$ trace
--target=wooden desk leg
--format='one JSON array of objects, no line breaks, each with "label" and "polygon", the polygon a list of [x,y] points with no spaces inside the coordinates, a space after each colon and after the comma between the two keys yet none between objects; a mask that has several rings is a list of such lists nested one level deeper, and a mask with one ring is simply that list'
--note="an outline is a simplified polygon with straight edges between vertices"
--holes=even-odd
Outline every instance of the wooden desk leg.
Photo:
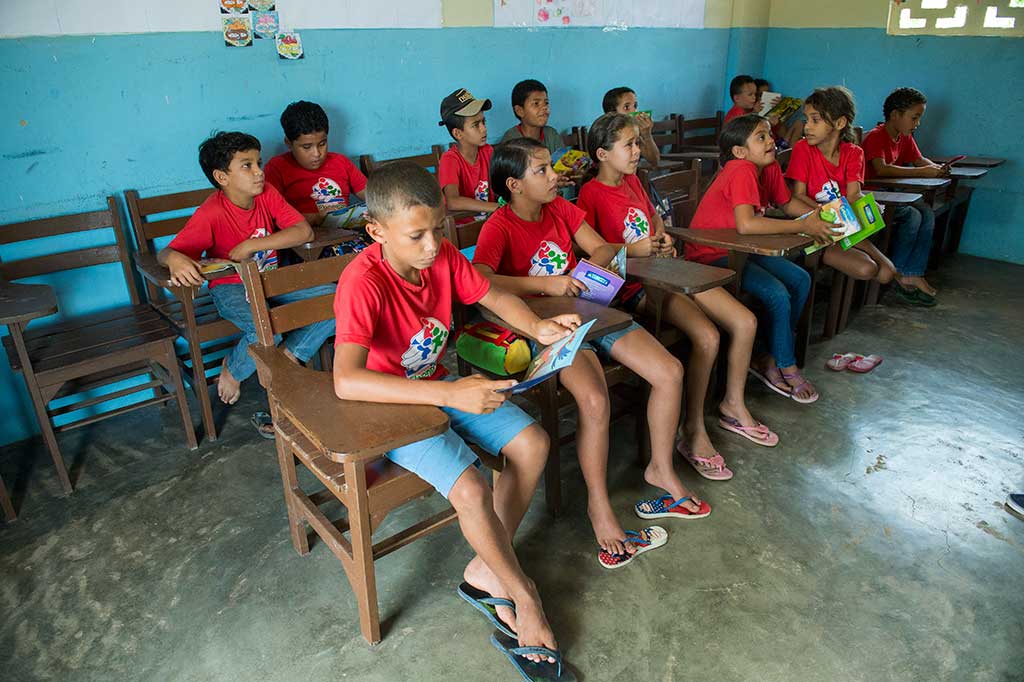
[{"label": "wooden desk leg", "polygon": [[742,279],[743,269],[748,258],[748,254],[744,252],[734,251],[729,251],[728,256],[728,268],[732,270],[737,274],[734,280],[727,285],[729,290],[734,296],[738,296],[742,288]]},{"label": "wooden desk leg", "polygon": [[963,186],[960,199],[954,196],[951,212],[956,212],[950,217],[949,238],[945,253],[950,254],[958,252],[967,215],[973,192],[973,188],[969,186]]},{"label": "wooden desk leg", "polygon": [[365,639],[372,645],[381,642],[380,624],[374,562],[372,536],[366,478],[365,462],[348,462],[344,463],[345,480],[351,491],[347,506],[349,514],[349,528],[351,536],[352,560],[351,582],[359,607],[361,631]]},{"label": "wooden desk leg", "polygon": [[11,500],[9,496],[5,485],[2,478],[0,478],[0,506],[2,506],[6,520],[9,522],[16,520],[17,516]]},{"label": "wooden desk leg", "polygon": [[47,401],[43,398],[28,355],[23,336],[25,324],[17,322],[9,323],[10,334],[17,350],[24,378],[44,441],[53,461],[59,479],[65,492],[69,494],[74,490],[54,432],[47,409]]},{"label": "wooden desk leg", "polygon": [[810,341],[812,322],[812,313],[816,288],[817,276],[819,271],[824,250],[819,250],[809,256],[805,257],[805,265],[809,270],[811,278],[811,284],[807,299],[798,321],[795,339],[795,354],[798,367],[802,368],[805,364],[807,352]]}]

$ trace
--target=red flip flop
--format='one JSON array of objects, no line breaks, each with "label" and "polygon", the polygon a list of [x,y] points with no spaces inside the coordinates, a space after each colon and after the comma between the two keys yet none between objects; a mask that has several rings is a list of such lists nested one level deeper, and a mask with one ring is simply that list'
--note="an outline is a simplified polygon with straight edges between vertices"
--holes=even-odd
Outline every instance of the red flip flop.
[{"label": "red flip flop", "polygon": [[831,358],[825,363],[826,368],[838,372],[847,369],[851,363],[855,361],[858,357],[855,353],[846,353],[844,354],[833,354]]},{"label": "red flip flop", "polygon": [[856,373],[866,373],[871,371],[883,362],[883,357],[873,354],[866,356],[857,355],[854,360],[848,365],[847,369]]}]

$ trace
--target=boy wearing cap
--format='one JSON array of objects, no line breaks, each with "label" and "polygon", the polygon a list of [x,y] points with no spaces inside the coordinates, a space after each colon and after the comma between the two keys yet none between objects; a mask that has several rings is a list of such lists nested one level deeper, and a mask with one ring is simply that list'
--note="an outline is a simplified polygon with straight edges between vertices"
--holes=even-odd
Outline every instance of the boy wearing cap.
[{"label": "boy wearing cap", "polygon": [[450,211],[471,211],[490,213],[498,208],[489,187],[489,168],[493,148],[487,141],[486,121],[483,112],[490,110],[492,106],[490,99],[476,99],[463,87],[443,99],[440,106],[441,121],[437,124],[446,127],[456,143],[441,156],[438,171],[438,177],[447,207]]}]

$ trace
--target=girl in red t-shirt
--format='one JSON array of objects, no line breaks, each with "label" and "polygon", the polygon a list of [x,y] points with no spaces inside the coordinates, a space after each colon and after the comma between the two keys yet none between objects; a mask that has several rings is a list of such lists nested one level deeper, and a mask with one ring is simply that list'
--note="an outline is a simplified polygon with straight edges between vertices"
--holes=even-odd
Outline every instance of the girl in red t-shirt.
[{"label": "girl in red t-shirt", "polygon": [[[844,195],[851,202],[860,198],[865,169],[863,150],[854,143],[852,126],[855,115],[855,105],[851,93],[845,88],[836,86],[816,90],[805,100],[804,111],[807,120],[804,130],[804,138],[794,146],[786,177],[794,181],[793,196],[810,208],[817,209],[819,204],[825,204]],[[897,273],[893,263],[868,239],[844,251],[839,244],[833,244],[824,250],[823,263],[855,279],[864,280],[876,279],[883,284],[890,283]]]},{"label": "girl in red t-shirt", "polygon": [[[737,118],[725,125],[719,139],[722,168],[703,197],[690,225],[690,229],[715,229],[732,228],[743,234],[808,234],[820,243],[831,243],[835,230],[833,225],[822,220],[818,212],[797,221],[764,217],[765,207],[774,205],[793,218],[807,213],[807,207],[791,197],[775,155],[775,147],[768,120],[753,114]],[[749,255],[740,286],[763,303],[768,313],[766,332],[769,348],[768,352],[754,359],[750,371],[771,389],[800,403],[812,403],[819,398],[818,392],[802,375],[796,365],[795,350],[795,328],[810,291],[810,277],[806,270],[782,257]],[[686,259],[720,266],[728,265],[726,249],[686,243]]]},{"label": "girl in red t-shirt", "polygon": [[[720,425],[758,444],[771,447],[778,443],[778,436],[752,417],[745,404],[744,390],[757,324],[753,313],[722,288],[718,287],[689,297],[678,293],[666,297],[663,309],[664,318],[687,335],[692,347],[686,380],[686,409],[682,438],[676,448],[699,474],[712,480],[725,480],[733,476],[712,444],[704,423],[704,404],[712,367],[719,348],[719,331],[709,317],[726,328],[732,340],[729,349],[728,378],[725,398],[719,405]],[[641,152],[639,128],[631,117],[612,113],[599,117],[588,130],[588,152],[594,163],[594,178],[582,185],[577,205],[586,212],[588,222],[611,244],[650,241],[655,255],[674,256],[671,239],[666,235],[662,218],[651,202],[636,175]],[[655,312],[642,298],[636,309],[636,313],[649,315]]]},{"label": "girl in red t-shirt", "polygon": [[[495,147],[490,174],[493,190],[504,203],[481,228],[473,263],[493,283],[522,297],[544,295],[577,297],[586,285],[570,276],[574,261],[573,246],[583,250],[593,263],[608,264],[620,248],[609,244],[586,223],[584,212],[558,196],[558,177],[551,165],[551,154],[543,144],[529,138],[518,138]],[[647,410],[652,458],[643,475],[648,484],[667,491],[661,498],[639,502],[634,508],[641,518],[702,518],[711,513],[710,504],[695,497],[680,480],[673,467],[674,442],[679,418],[683,375],[682,365],[650,334],[634,323],[629,329],[592,340],[593,345],[643,378],[652,387]],[[627,558],[638,546],[628,541],[612,508],[607,489],[607,464],[609,444],[610,402],[601,364],[594,350],[582,350],[571,366],[561,371],[558,378],[578,403],[577,449],[588,492],[588,513],[601,551]],[[629,255],[649,255],[650,239],[629,246]]]}]

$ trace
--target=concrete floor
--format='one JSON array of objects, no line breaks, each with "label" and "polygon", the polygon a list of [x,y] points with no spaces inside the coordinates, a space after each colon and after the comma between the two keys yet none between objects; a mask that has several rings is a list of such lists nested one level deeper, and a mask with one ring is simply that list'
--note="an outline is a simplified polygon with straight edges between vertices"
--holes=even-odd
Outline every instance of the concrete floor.
[{"label": "concrete floor", "polygon": [[[783,442],[770,451],[715,429],[712,434],[737,476],[726,484],[688,478],[715,508],[708,521],[669,524],[670,544],[620,571],[604,571],[596,561],[574,454],[563,472],[566,490],[580,505],[552,522],[538,494],[517,540],[519,556],[539,585],[566,656],[587,680],[727,681],[768,680],[1024,680],[1024,524],[1001,508],[1008,491],[1024,488],[1024,316],[1024,268],[960,256],[938,274],[942,305],[931,311],[889,305],[860,311],[840,338],[813,345],[807,372],[824,395],[816,406],[799,406],[750,383],[751,409],[779,433]],[[0,529],[0,655],[6,680],[482,680],[511,682],[519,677],[488,642],[489,630],[479,615],[454,595],[470,551],[454,526],[385,558],[377,566],[385,641],[372,649],[359,636],[354,600],[339,563],[321,543],[302,559],[290,547],[273,443],[255,437],[246,420],[263,398],[248,384],[248,396],[228,416],[221,440],[186,452],[173,410],[144,410],[61,438],[80,475],[77,492],[62,499],[51,465],[36,440],[0,450],[0,471],[16,492],[22,517]],[[630,505],[650,491],[642,487],[631,444],[632,424],[625,419],[614,426],[613,498],[627,527],[638,527]],[[832,374],[821,367],[831,352],[879,352],[886,362],[871,375]],[[419,505],[440,508],[436,497]]]}]

